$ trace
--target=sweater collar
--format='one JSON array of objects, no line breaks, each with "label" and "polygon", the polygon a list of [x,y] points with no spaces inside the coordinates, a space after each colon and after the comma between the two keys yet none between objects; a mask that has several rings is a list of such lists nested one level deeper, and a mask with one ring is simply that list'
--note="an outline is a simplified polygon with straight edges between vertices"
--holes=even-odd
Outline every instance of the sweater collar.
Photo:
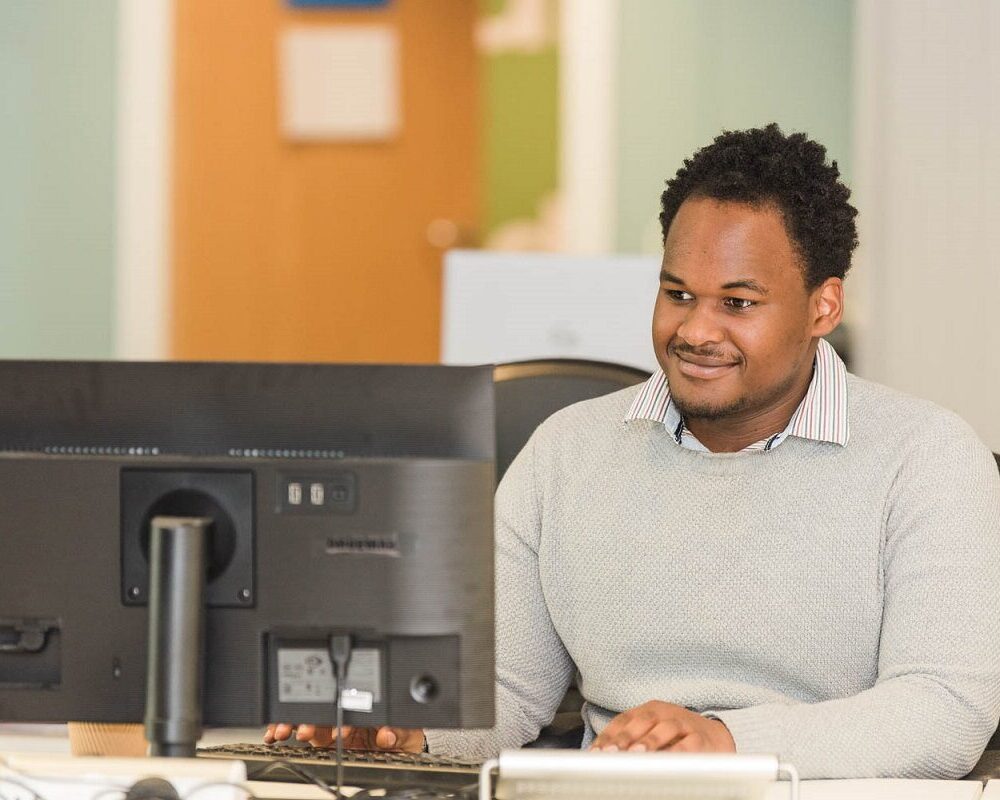
[{"label": "sweater collar", "polygon": [[[847,391],[847,372],[844,363],[829,343],[820,338],[815,357],[813,376],[806,394],[783,431],[748,449],[769,449],[790,435],[796,437],[846,446],[849,438]],[[663,423],[679,443],[684,429],[681,415],[672,401],[666,377],[660,368],[641,387],[625,417],[626,422],[637,419],[645,419]]]}]

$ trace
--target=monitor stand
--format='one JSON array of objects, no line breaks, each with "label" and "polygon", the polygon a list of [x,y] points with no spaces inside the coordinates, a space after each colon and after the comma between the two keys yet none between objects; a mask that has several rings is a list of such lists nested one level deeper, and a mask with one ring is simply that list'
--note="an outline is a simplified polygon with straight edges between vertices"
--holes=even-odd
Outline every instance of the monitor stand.
[{"label": "monitor stand", "polygon": [[204,670],[205,598],[211,518],[158,516],[152,519],[150,534],[150,586],[145,724],[145,733],[152,756],[193,757],[202,732],[202,707],[201,698]]}]

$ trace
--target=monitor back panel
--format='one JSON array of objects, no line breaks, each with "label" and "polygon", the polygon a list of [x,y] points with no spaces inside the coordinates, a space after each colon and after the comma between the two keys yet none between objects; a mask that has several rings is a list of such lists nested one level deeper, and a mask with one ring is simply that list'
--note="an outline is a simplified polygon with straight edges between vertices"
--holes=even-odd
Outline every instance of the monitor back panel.
[{"label": "monitor back panel", "polygon": [[494,426],[492,369],[430,366],[0,361],[0,690],[0,720],[141,720],[145,687],[150,522],[155,515],[205,516],[213,520],[206,597],[204,714],[206,724],[253,725],[284,718],[325,724],[333,721],[333,689],[326,649],[333,634],[350,633],[356,648],[343,689],[353,689],[347,720],[356,724],[481,726],[493,719],[492,606],[492,513]]},{"label": "monitor back panel", "polygon": [[[492,521],[483,514],[492,493],[493,467],[489,461],[395,459],[289,460],[159,458],[155,460],[22,455],[0,457],[0,561],[5,565],[0,586],[0,719],[42,721],[82,720],[135,721],[142,719],[146,672],[148,515],[162,497],[207,495],[215,499],[214,515],[229,515],[236,543],[214,548],[208,584],[204,709],[206,725],[256,725],[280,718],[329,724],[334,719],[328,663],[318,664],[312,682],[303,672],[335,633],[352,633],[356,650],[356,684],[371,696],[371,709],[348,711],[347,722],[442,727],[492,724]],[[240,503],[212,490],[229,479],[238,494],[248,485],[253,499],[249,525]],[[420,679],[431,679],[433,697],[413,696]],[[302,485],[302,502],[289,503],[289,486]]]}]

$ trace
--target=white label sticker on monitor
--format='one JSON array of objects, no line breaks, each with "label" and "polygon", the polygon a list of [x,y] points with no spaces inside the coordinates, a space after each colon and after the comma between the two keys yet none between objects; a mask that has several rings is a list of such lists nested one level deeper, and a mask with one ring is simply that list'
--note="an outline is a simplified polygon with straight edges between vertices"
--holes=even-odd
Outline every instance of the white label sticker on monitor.
[{"label": "white label sticker on monitor", "polygon": [[[279,703],[333,703],[336,689],[336,680],[329,654],[326,650],[317,648],[279,648],[278,653]],[[352,651],[341,701],[345,710],[371,712],[373,704],[380,702],[381,697],[380,686],[381,673],[380,652],[377,648],[360,648]]]},{"label": "white label sticker on monitor", "polygon": [[363,691],[355,689],[345,689],[341,695],[341,704],[344,710],[367,712],[371,712],[373,707],[373,696],[371,692]]},{"label": "white label sticker on monitor", "polygon": [[335,695],[335,679],[329,653],[322,649],[292,649],[280,648],[278,654],[279,703],[333,703]]},{"label": "white label sticker on monitor", "polygon": [[[372,707],[364,708],[364,701],[359,699],[359,695],[371,694],[371,703],[380,703],[380,675],[381,671],[380,652],[377,648],[360,648],[353,651],[348,666],[345,690],[341,697],[345,709],[353,710],[370,711]],[[352,699],[348,699],[348,692],[353,692]]]}]

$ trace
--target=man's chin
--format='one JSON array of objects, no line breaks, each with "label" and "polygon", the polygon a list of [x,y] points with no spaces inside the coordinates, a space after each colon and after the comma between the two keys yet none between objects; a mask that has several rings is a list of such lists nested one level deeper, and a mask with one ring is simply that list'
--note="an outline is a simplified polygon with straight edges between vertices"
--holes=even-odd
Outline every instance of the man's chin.
[{"label": "man's chin", "polygon": [[721,380],[706,382],[693,380],[676,369],[671,363],[665,373],[673,402],[685,420],[699,419],[708,420],[724,419],[744,410],[747,405],[746,398],[728,375]]},{"label": "man's chin", "polygon": [[700,398],[686,398],[672,395],[672,399],[678,411],[686,422],[693,420],[705,420],[709,421],[725,419],[738,415],[745,409],[747,404],[742,398],[731,400]]}]

